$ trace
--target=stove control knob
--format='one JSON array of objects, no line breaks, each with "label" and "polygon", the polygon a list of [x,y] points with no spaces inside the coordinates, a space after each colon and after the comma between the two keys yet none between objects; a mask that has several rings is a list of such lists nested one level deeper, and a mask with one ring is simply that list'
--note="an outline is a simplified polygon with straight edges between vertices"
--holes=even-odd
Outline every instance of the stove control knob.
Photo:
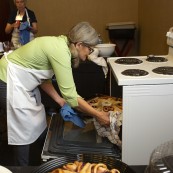
[{"label": "stove control knob", "polygon": [[153,58],[155,56],[153,55],[148,55],[148,58]]}]

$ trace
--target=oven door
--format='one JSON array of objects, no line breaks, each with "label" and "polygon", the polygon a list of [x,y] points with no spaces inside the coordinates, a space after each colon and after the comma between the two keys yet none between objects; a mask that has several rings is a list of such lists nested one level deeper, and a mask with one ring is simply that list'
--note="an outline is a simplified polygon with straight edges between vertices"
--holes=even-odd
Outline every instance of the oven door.
[{"label": "oven door", "polygon": [[98,135],[93,123],[92,118],[89,118],[85,121],[87,121],[85,128],[81,128],[77,126],[76,127],[73,123],[64,121],[61,116],[57,113],[54,113],[51,118],[50,124],[41,156],[43,161],[47,161],[48,159],[52,159],[57,158],[61,156],[65,156],[69,154],[74,154],[74,155],[86,153],[97,154],[103,153],[106,156],[112,156],[118,159],[121,159],[121,152],[119,148],[115,145],[110,142],[109,142],[107,138],[103,138],[99,136]]}]

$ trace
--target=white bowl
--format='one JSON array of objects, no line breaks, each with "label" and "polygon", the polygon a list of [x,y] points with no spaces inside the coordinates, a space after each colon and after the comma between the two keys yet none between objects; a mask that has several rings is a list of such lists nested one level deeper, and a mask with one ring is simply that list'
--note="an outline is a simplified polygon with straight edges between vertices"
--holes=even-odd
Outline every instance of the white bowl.
[{"label": "white bowl", "polygon": [[99,56],[104,57],[108,57],[112,55],[115,50],[115,46],[117,45],[110,43],[106,43],[104,44],[98,44],[94,47],[97,48],[99,51]]},{"label": "white bowl", "polygon": [[0,166],[0,173],[12,173],[10,170],[2,166]]}]

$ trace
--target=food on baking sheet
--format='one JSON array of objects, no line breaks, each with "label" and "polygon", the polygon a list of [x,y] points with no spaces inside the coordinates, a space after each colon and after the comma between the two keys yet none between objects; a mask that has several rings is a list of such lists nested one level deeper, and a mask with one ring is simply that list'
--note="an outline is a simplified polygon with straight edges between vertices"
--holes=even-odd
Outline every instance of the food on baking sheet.
[{"label": "food on baking sheet", "polygon": [[99,96],[101,97],[96,97],[87,101],[91,106],[99,111],[103,111],[107,112],[112,111],[120,111],[121,113],[122,109],[122,100],[123,99],[114,97],[106,96]]},{"label": "food on baking sheet", "polygon": [[100,97],[96,97],[87,101],[93,108],[99,111],[110,112],[110,125],[109,127],[105,127],[99,124],[100,123],[96,120],[98,119],[94,119],[94,123],[95,129],[96,129],[99,136],[108,138],[111,143],[116,144],[120,149],[122,145],[121,139],[122,119],[123,121],[122,106],[122,98],[113,97],[107,96],[98,96]]},{"label": "food on baking sheet", "polygon": [[114,111],[114,107],[112,106],[103,106],[103,111],[107,112],[112,111]]},{"label": "food on baking sheet", "polygon": [[86,163],[82,162],[76,161],[72,163],[68,163],[60,168],[55,169],[51,172],[49,173],[120,173],[120,171],[119,170],[115,168],[111,169],[108,169],[106,165],[102,163],[97,163],[99,164],[93,163],[86,162],[88,163]]}]

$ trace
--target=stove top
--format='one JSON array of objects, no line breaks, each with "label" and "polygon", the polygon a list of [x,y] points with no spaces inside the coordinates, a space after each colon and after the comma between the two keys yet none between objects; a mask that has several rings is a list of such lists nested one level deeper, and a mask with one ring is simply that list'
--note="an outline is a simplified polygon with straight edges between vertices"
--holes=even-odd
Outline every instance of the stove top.
[{"label": "stove top", "polygon": [[153,70],[154,73],[166,75],[173,75],[173,67],[171,66],[164,66],[162,67],[158,67],[154,69]]},{"label": "stove top", "polygon": [[147,71],[138,69],[126,69],[128,70],[124,70],[122,73],[122,75],[131,76],[135,76],[133,77],[138,76],[145,76],[149,74]]},{"label": "stove top", "polygon": [[114,61],[116,62],[114,63],[126,65],[130,65],[141,64],[143,61],[139,59],[135,58],[120,58]]},{"label": "stove top", "polygon": [[135,85],[156,84],[168,84],[173,83],[173,56],[169,54],[167,55],[159,55],[155,56],[153,55],[145,56],[125,57],[112,57],[107,59],[108,63],[110,66],[111,70],[117,81],[118,85]]},{"label": "stove top", "polygon": [[159,56],[149,55],[146,60],[146,61],[153,62],[164,62],[168,61],[168,59],[164,57]]}]

